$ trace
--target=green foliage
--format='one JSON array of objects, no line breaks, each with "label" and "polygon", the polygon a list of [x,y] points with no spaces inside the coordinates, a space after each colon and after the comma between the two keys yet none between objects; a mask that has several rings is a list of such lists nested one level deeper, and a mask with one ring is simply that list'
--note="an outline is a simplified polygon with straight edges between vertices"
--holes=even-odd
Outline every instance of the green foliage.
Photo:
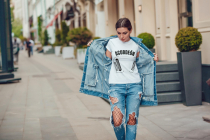
[{"label": "green foliage", "polygon": [[98,39],[100,39],[100,37],[94,37],[93,40]]},{"label": "green foliage", "polygon": [[45,28],[43,35],[42,45],[44,46],[49,44],[49,40],[50,38],[48,33],[46,29]]},{"label": "green foliage", "polygon": [[155,40],[153,36],[149,33],[145,32],[146,33],[142,33],[137,36],[139,38],[143,39],[142,42],[142,43],[150,49],[152,49],[155,45]]},{"label": "green foliage", "polygon": [[42,22],[43,22],[41,18],[41,16],[39,16],[38,19],[38,31],[39,41],[42,42]]},{"label": "green foliage", "polygon": [[67,46],[69,42],[66,38],[69,31],[69,27],[66,25],[65,21],[62,21],[61,26],[62,30],[61,33],[62,31],[61,35],[61,39],[63,44],[67,44]]},{"label": "green foliage", "polygon": [[194,50],[198,50],[200,46],[202,43],[202,36],[200,32],[195,28],[191,27],[188,27],[180,29],[176,35],[175,39],[175,43],[180,52],[188,52]]},{"label": "green foliage", "polygon": [[90,41],[92,37],[92,33],[85,27],[81,28],[75,28],[69,31],[67,38],[67,40],[72,42],[76,44],[77,46],[81,48],[89,42],[87,41]]},{"label": "green foliage", "polygon": [[11,22],[14,22],[14,13],[13,10],[14,12],[14,7],[10,7],[11,18]]},{"label": "green foliage", "polygon": [[54,42],[53,46],[62,46],[63,44],[61,38],[61,34],[62,36],[61,32],[62,34],[61,30],[57,29],[56,28],[55,37],[55,44]]},{"label": "green foliage", "polygon": [[14,37],[21,37],[22,35],[22,30],[21,32],[22,26],[22,21],[19,19],[15,19],[12,23],[12,32],[14,33]]}]

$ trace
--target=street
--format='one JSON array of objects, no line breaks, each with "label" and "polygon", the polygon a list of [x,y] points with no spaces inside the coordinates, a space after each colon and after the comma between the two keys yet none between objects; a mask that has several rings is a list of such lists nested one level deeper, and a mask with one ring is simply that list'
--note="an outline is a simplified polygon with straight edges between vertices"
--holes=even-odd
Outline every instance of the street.
[{"label": "street", "polygon": [[[109,104],[101,98],[96,97],[79,93],[79,90],[83,72],[79,68],[76,59],[68,59],[64,60],[60,57],[57,57],[53,54],[47,55],[39,54],[35,52],[33,56],[28,58],[26,51],[20,51],[19,58],[18,69],[16,73],[14,71],[15,77],[22,77],[21,81],[17,83],[0,84],[0,140],[116,140],[115,135],[110,123],[109,119],[111,112]],[[206,140],[210,140],[210,123],[203,121],[202,116],[205,115],[210,115],[210,104],[203,102],[203,105],[186,107],[181,103],[167,104],[151,107],[140,107],[140,112],[137,136],[137,140]]]}]

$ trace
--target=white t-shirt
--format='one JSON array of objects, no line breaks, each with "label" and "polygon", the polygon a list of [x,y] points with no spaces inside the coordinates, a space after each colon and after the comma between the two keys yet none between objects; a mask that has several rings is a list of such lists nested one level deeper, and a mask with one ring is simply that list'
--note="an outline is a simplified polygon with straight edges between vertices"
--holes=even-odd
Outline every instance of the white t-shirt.
[{"label": "white t-shirt", "polygon": [[110,39],[106,47],[111,53],[112,55],[112,64],[109,76],[109,84],[117,84],[136,83],[141,82],[141,81],[136,64],[136,55],[139,49],[138,50],[138,45],[131,39],[127,42],[123,42],[118,38],[113,38],[115,39]]}]

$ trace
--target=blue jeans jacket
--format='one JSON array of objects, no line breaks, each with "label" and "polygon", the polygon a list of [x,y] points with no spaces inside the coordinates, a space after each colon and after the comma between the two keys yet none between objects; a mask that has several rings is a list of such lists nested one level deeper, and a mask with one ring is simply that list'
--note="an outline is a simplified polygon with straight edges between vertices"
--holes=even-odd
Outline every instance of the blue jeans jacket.
[{"label": "blue jeans jacket", "polygon": [[[110,58],[105,55],[106,50],[106,46],[109,40],[110,39],[115,38],[118,36],[113,36],[111,37],[94,40],[91,44],[87,49],[85,60],[82,80],[80,90],[81,93],[85,93],[86,94],[101,97],[107,99],[109,99],[109,92],[108,94],[109,86],[109,75],[111,67],[112,61]],[[156,62],[153,60],[154,56],[152,52],[142,43],[142,39],[135,37],[131,37],[131,38],[134,42],[138,44],[140,52],[139,56],[136,60],[136,63],[138,70],[142,83],[143,91],[141,105],[156,106],[158,103],[157,99],[156,86]]]}]

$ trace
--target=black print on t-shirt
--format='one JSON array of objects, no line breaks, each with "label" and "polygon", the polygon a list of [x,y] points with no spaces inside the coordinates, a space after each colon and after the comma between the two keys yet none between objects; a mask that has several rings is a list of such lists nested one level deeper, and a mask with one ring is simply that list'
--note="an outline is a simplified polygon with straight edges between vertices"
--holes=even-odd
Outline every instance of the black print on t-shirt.
[{"label": "black print on t-shirt", "polygon": [[116,71],[122,71],[122,69],[120,65],[119,59],[115,58],[114,60],[114,64]]},{"label": "black print on t-shirt", "polygon": [[136,53],[131,50],[117,50],[119,51],[115,51],[116,56],[121,55],[133,55],[134,57],[135,54]]}]

